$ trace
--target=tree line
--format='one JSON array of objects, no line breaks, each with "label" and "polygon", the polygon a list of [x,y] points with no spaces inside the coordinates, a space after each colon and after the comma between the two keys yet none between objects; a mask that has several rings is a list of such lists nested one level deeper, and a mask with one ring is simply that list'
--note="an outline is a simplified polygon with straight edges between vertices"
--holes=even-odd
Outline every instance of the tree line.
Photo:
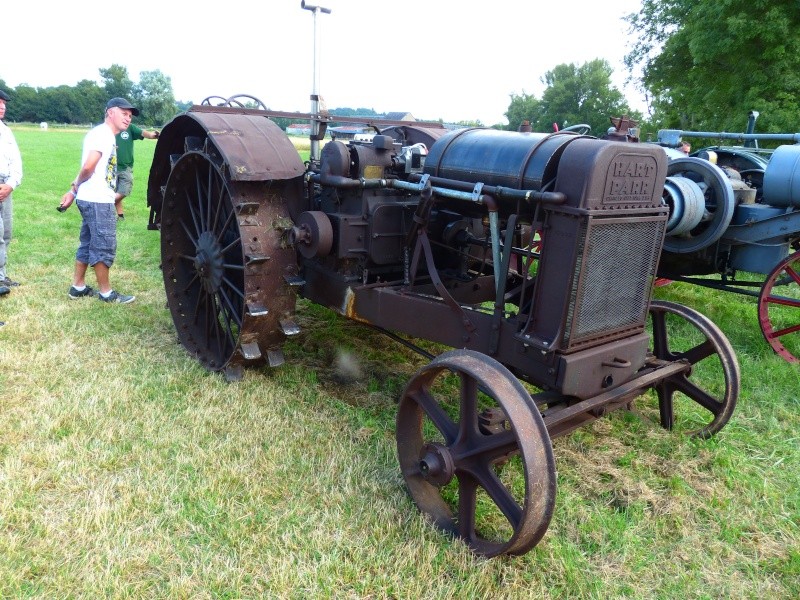
[{"label": "tree line", "polygon": [[[614,71],[606,60],[597,59],[581,64],[558,64],[539,79],[546,85],[541,97],[530,94],[511,94],[506,116],[509,124],[494,124],[496,128],[516,129],[527,120],[535,131],[547,132],[572,125],[589,124],[594,135],[602,135],[611,124],[610,118],[625,115],[639,122],[645,132],[653,133],[659,128],[743,132],[749,111],[759,111],[758,132],[793,133],[800,130],[800,35],[800,3],[796,0],[642,0],[641,11],[623,17],[628,26],[630,52],[624,57],[630,80],[635,82],[647,101],[646,114],[632,108],[621,92],[610,82]],[[84,124],[101,121],[106,100],[115,96],[127,97],[143,111],[138,121],[145,126],[161,126],[190,105],[175,100],[170,78],[157,70],[141,72],[138,83],[131,80],[125,67],[116,64],[100,71],[103,85],[85,79],[74,86],[38,88],[22,85],[12,90],[0,78],[0,88],[13,96],[5,117],[10,121]],[[374,110],[341,108],[329,111],[334,115],[381,117]],[[289,119],[275,119],[282,128],[289,124]],[[480,121],[468,121],[459,125],[480,126]]]},{"label": "tree line", "polygon": [[[189,108],[192,103],[175,101],[170,77],[157,70],[141,72],[139,82],[133,82],[124,66],[115,64],[99,70],[102,85],[90,80],[82,80],[74,86],[61,85],[56,87],[36,88],[24,84],[11,88],[0,78],[0,87],[15,99],[7,105],[6,120],[12,122],[46,122],[77,125],[96,123],[102,120],[107,100],[113,97],[126,97],[142,112],[135,122],[145,127],[160,127],[180,112]],[[608,123],[608,117],[623,114],[641,116],[629,109],[621,93],[611,86],[610,78],[612,71],[607,62],[598,59],[584,65],[559,65],[545,76],[548,87],[541,100],[525,94],[519,96],[513,95],[506,115],[509,121],[508,129],[516,129],[522,121],[531,121],[536,131],[548,131],[555,121],[563,126],[568,124],[587,123],[592,125],[594,131],[604,131]],[[332,116],[380,118],[385,115],[368,108],[334,108],[329,111]],[[293,122],[289,119],[275,118],[276,123],[284,129]],[[481,126],[480,120],[459,122],[460,126]]]},{"label": "tree line", "polygon": [[[14,101],[8,104],[5,119],[10,122],[28,122],[33,123],[46,122],[70,125],[86,125],[103,121],[107,100],[114,97],[128,98],[141,112],[135,121],[142,127],[161,127],[179,113],[191,107],[192,102],[176,101],[170,77],[158,70],[141,72],[138,83],[130,78],[126,67],[114,63],[110,67],[98,69],[102,84],[89,80],[82,80],[74,86],[63,85],[52,87],[34,87],[24,84],[12,88],[0,77],[0,89],[11,95]],[[380,118],[386,115],[369,108],[345,108],[330,109],[330,114],[336,116],[352,116]],[[275,122],[284,129],[295,121],[288,118],[274,118]],[[243,107],[256,108],[258,103],[244,100]]]},{"label": "tree line", "polygon": [[102,85],[90,80],[82,80],[74,86],[63,85],[43,88],[22,84],[14,88],[7,86],[4,80],[0,79],[0,88],[8,93],[15,100],[7,104],[6,120],[13,122],[50,122],[62,124],[82,125],[102,122],[106,103],[111,97],[125,97],[142,111],[136,122],[145,127],[159,127],[190,105],[175,100],[170,78],[158,70],[141,72],[139,82],[132,81],[125,66],[114,64],[109,67],[99,69]]}]

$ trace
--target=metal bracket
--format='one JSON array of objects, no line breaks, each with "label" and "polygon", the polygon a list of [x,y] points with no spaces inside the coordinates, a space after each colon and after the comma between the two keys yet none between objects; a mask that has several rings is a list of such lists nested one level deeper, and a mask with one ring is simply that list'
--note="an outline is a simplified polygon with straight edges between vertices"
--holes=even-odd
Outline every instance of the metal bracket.
[{"label": "metal bracket", "polygon": [[472,198],[473,202],[478,203],[480,202],[480,197],[482,193],[484,185],[481,181],[475,184],[472,193]]}]

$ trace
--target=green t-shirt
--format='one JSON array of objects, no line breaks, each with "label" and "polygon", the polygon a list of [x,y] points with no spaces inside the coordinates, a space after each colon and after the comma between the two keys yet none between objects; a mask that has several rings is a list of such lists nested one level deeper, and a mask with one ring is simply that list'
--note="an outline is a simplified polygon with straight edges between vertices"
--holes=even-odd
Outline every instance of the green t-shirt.
[{"label": "green t-shirt", "polygon": [[127,130],[121,132],[116,135],[117,153],[117,168],[121,170],[133,167],[134,161],[134,140],[140,140],[144,139],[141,128],[131,123]]}]

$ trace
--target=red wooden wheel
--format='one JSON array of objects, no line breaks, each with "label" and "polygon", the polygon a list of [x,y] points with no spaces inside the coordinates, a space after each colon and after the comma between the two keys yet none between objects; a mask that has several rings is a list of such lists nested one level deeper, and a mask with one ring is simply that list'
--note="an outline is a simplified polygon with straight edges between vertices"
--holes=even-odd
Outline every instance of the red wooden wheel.
[{"label": "red wooden wheel", "polygon": [[768,276],[760,292],[758,303],[758,311],[759,325],[766,340],[777,354],[792,363],[800,363],[800,295],[800,252],[795,252],[778,264]]}]

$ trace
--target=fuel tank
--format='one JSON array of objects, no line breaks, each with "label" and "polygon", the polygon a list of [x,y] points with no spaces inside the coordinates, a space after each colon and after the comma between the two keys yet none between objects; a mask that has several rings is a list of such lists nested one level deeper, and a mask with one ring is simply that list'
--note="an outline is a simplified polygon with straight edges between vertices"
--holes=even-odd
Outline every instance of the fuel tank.
[{"label": "fuel tank", "polygon": [[438,139],[430,149],[426,159],[424,172],[432,176],[517,189],[548,191],[555,180],[559,158],[568,144],[583,137],[570,132],[548,134],[542,133],[526,133],[474,128],[451,132]]}]

